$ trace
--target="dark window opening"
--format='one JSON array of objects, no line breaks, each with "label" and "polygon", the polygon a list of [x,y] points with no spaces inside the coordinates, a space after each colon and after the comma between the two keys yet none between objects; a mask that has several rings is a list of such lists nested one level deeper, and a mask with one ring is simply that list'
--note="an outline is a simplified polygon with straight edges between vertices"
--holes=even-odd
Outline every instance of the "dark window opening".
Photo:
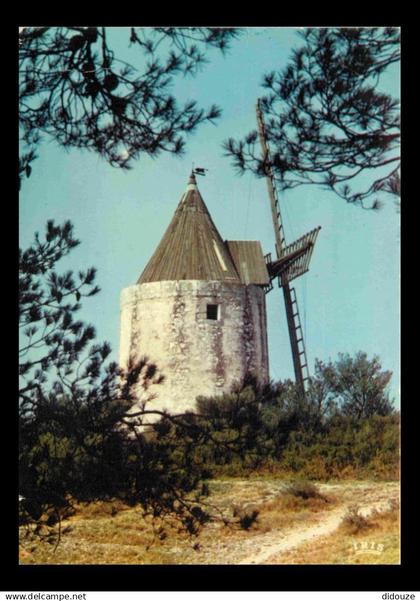
[{"label": "dark window opening", "polygon": [[218,305],[210,304],[208,304],[207,307],[207,319],[216,320],[218,319]]}]

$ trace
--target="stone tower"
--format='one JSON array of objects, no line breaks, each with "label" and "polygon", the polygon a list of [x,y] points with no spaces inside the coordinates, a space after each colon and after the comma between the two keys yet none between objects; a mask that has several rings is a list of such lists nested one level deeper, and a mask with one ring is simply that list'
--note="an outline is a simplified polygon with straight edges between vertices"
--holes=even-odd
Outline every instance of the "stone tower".
[{"label": "stone tower", "polygon": [[155,396],[148,407],[175,413],[194,411],[196,396],[212,396],[231,391],[234,385],[242,383],[246,375],[253,374],[262,385],[269,380],[265,296],[264,287],[270,282],[260,243],[255,241],[223,241],[215,226],[198,189],[193,173],[172,219],[160,243],[135,285],[123,289],[121,296],[120,363],[125,368],[130,358],[134,360],[146,355],[156,365],[165,378],[163,383],[153,386],[148,390]]}]

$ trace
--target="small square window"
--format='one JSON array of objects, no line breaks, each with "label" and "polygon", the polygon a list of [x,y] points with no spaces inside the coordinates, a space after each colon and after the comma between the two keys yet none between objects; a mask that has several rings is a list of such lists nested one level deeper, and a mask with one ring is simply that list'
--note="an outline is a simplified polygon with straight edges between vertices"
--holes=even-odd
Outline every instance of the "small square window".
[{"label": "small square window", "polygon": [[214,304],[207,304],[207,319],[214,320],[218,320],[218,305]]}]

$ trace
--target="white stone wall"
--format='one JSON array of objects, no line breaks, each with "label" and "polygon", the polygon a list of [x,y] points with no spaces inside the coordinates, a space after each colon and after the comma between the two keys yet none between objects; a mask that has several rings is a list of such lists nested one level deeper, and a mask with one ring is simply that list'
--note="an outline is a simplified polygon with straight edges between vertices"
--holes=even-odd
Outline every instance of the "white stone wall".
[{"label": "white stone wall", "polygon": [[[262,384],[268,381],[268,358],[266,326],[265,293],[260,287],[225,283],[218,281],[208,282],[195,280],[144,283],[126,288],[121,293],[120,365],[125,368],[130,356],[134,359],[146,356],[156,365],[165,378],[164,382],[150,388],[148,392],[158,395],[147,406],[167,410],[173,413],[194,410],[196,397],[220,394],[231,390],[234,384],[242,382],[246,373],[253,373]],[[207,320],[207,304],[219,304],[219,320]]]}]

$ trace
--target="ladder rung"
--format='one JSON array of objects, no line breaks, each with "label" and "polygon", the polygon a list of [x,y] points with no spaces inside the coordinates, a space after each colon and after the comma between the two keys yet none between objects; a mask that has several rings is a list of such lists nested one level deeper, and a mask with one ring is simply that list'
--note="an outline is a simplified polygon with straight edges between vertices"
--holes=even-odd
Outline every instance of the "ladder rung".
[{"label": "ladder rung", "polygon": [[298,343],[304,340],[302,339],[304,338],[299,338],[298,340],[297,338],[297,343]]}]

